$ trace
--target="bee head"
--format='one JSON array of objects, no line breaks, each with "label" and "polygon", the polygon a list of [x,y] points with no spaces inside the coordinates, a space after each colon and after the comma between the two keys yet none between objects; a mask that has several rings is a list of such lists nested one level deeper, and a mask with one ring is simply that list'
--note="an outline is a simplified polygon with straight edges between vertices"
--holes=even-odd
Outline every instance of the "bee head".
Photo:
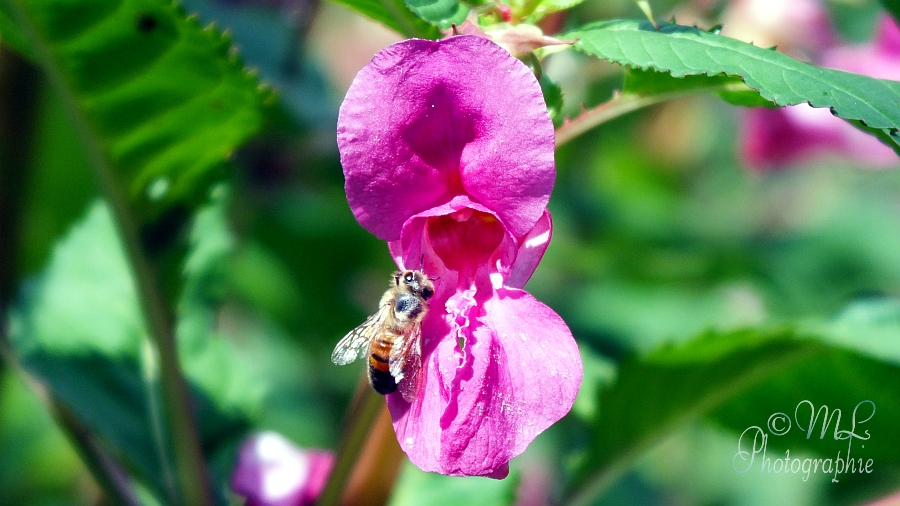
[{"label": "bee head", "polygon": [[395,282],[398,286],[405,285],[412,292],[426,300],[434,295],[434,286],[432,282],[422,271],[412,270],[405,270],[407,271],[395,273]]}]

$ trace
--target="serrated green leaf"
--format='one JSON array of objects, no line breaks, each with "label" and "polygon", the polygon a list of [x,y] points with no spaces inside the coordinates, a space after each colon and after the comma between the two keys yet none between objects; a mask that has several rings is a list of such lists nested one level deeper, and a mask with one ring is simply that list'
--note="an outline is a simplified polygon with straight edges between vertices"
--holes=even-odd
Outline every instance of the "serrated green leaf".
[{"label": "serrated green leaf", "polygon": [[332,0],[338,3],[347,6],[368,17],[407,37],[414,38],[435,39],[440,38],[441,34],[436,27],[422,20],[407,7],[403,0]]},{"label": "serrated green leaf", "polygon": [[448,29],[454,24],[461,24],[466,18],[470,10],[467,6],[456,0],[404,0],[406,6],[422,19],[436,26],[440,29]]},{"label": "serrated green leaf", "polygon": [[[770,414],[793,411],[796,405],[808,399],[818,407],[824,405],[850,412],[861,401],[871,400],[878,408],[878,415],[867,422],[866,429],[878,436],[877,444],[868,445],[856,456],[876,459],[884,468],[900,466],[900,457],[894,449],[900,440],[900,432],[895,423],[900,417],[900,407],[894,401],[900,394],[900,365],[877,360],[843,347],[831,346],[814,339],[802,338],[790,330],[748,330],[730,333],[707,333],[684,345],[663,347],[646,356],[627,361],[620,367],[616,382],[600,394],[599,415],[594,422],[596,436],[578,479],[571,503],[585,504],[629,466],[637,456],[670,433],[692,421],[708,416],[735,430],[737,435],[749,426],[765,426]],[[840,441],[808,440],[798,432],[770,442],[772,452],[795,449],[814,454],[830,455]],[[845,418],[840,429],[847,429],[849,421]]]},{"label": "serrated green leaf", "polygon": [[216,173],[233,150],[260,129],[269,92],[260,87],[257,78],[246,71],[234,51],[230,39],[214,28],[202,28],[195,17],[187,17],[176,4],[162,0],[99,0],[85,4],[59,0],[8,0],[6,4],[32,49],[37,63],[48,73],[70,114],[83,120],[74,122],[87,149],[107,161],[113,180],[128,197],[139,218],[153,217],[176,204],[194,206],[205,200]]},{"label": "serrated green leaf", "polygon": [[[781,106],[808,103],[814,107],[829,107],[838,116],[847,120],[864,122],[868,127],[893,132],[900,126],[900,83],[818,67],[803,63],[783,54],[692,27],[661,23],[659,31],[647,22],[616,20],[591,25],[567,34],[565,38],[578,38],[575,47],[589,54],[627,66],[667,72],[677,78],[696,75],[720,75],[740,77],[750,88],[758,90],[763,99]],[[894,142],[893,149],[900,150],[900,144]]]},{"label": "serrated green leaf", "polygon": [[667,72],[663,72],[650,69],[641,69],[629,67],[626,71],[623,86],[623,92],[644,95],[652,95],[699,90],[717,90],[729,86],[742,86],[743,84],[740,78],[721,75],[710,76],[702,75],[688,75],[678,78],[674,78]]}]

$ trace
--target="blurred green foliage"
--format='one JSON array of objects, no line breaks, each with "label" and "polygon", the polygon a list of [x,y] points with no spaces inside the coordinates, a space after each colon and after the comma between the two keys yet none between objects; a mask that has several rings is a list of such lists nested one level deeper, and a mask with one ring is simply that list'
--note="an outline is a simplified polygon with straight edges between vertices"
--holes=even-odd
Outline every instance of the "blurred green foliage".
[{"label": "blurred green foliage", "polygon": [[[559,148],[557,185],[550,204],[555,226],[553,243],[527,289],[562,315],[584,351],[585,383],[573,413],[543,435],[514,465],[508,481],[446,478],[405,466],[391,504],[477,504],[513,504],[517,488],[532,483],[545,497],[570,498],[599,472],[616,471],[603,495],[584,499],[591,504],[848,504],[871,499],[899,486],[900,417],[893,402],[900,394],[900,171],[862,171],[850,161],[832,159],[773,174],[754,174],[741,167],[734,154],[740,111],[714,98],[691,98],[654,107],[611,121]],[[358,227],[346,203],[333,129],[340,90],[330,70],[353,63],[331,61],[311,40],[320,32],[347,29],[342,26],[314,26],[319,3],[301,2],[280,7],[197,1],[187,6],[232,29],[246,59],[269,82],[281,83],[284,100],[278,111],[268,111],[266,130],[234,155],[227,172],[220,172],[224,158],[262,123],[256,85],[230,55],[230,41],[194,21],[159,25],[163,38],[176,25],[215,46],[192,62],[220,61],[226,70],[197,66],[202,78],[233,70],[235,86],[134,70],[154,45],[132,52],[104,45],[94,71],[112,70],[103,81],[84,75],[75,90],[113,146],[122,141],[120,126],[127,123],[162,142],[193,139],[164,149],[144,136],[145,146],[189,158],[196,149],[210,156],[192,171],[177,163],[124,173],[138,199],[155,179],[171,170],[197,192],[178,235],[186,246],[178,268],[177,333],[185,369],[194,393],[204,446],[222,497],[238,443],[252,429],[275,429],[302,447],[335,448],[340,421],[360,371],[339,370],[327,359],[337,339],[371,313],[393,266],[385,246]],[[146,486],[145,496],[165,496],[167,458],[153,435],[159,393],[133,282],[108,206],[102,203],[81,139],[47,80],[32,90],[37,98],[29,164],[16,181],[23,186],[15,300],[10,334],[18,366],[7,361],[0,371],[0,494],[11,505],[102,504],[101,493],[35,392],[47,387],[85,422]],[[876,458],[875,473],[833,483],[821,476],[738,474],[731,468],[739,432],[777,412],[790,412],[802,399],[848,412],[859,400],[872,399],[878,408],[865,454]],[[623,84],[622,72],[571,52],[547,57],[570,64],[546,67],[545,91],[564,115],[604,101]],[[189,94],[200,83],[219,93],[229,89],[254,103],[234,125],[190,109],[158,130],[153,111],[166,106],[161,89]],[[406,35],[434,36],[438,33],[395,2],[345,2]],[[144,77],[145,115],[131,116],[93,93],[116,93],[129,71]],[[564,21],[571,27],[600,18],[641,16],[630,1],[580,3]],[[836,453],[835,441],[772,438],[772,451],[814,456]],[[848,33],[871,27],[874,1],[858,9],[836,4]],[[56,15],[58,54],[73,49],[64,43],[98,8],[67,19]],[[5,7],[0,12],[0,32],[13,48],[31,52]],[[229,107],[201,93],[192,103],[205,103],[226,118]],[[658,76],[631,75],[630,84],[646,92]],[[657,13],[679,6],[675,1],[653,5]],[[120,13],[137,23],[143,11]],[[546,2],[547,13],[562,2]],[[583,94],[570,89],[579,80]]]}]

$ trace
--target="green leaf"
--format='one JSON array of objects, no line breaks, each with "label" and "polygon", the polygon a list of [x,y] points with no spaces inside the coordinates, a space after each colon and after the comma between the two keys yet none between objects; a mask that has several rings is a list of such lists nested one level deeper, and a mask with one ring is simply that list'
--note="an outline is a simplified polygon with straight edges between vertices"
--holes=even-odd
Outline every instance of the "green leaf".
[{"label": "green leaf", "polygon": [[88,206],[97,198],[97,188],[81,146],[61,106],[59,99],[50,87],[44,83],[37,91],[38,103],[32,153],[28,171],[29,178],[23,198],[22,237],[18,246],[21,258],[22,272],[26,275],[35,274],[45,267],[55,242],[70,230],[74,222],[84,215]]},{"label": "green leaf", "polygon": [[717,93],[725,100],[735,105],[750,106],[774,106],[771,102],[764,100],[757,91],[745,85],[739,77],[720,75],[689,75],[679,78],[672,77],[670,73],[629,67],[626,71],[623,87],[623,93],[635,94],[640,96],[675,95],[706,92]]},{"label": "green leaf", "polygon": [[[11,338],[18,360],[109,447],[125,465],[167,503],[171,501],[174,471],[159,410],[159,385],[153,357],[133,283],[107,207],[95,203],[82,221],[60,242],[44,275],[20,298],[12,317]],[[193,232],[193,246],[185,271],[187,284],[177,327],[179,350],[192,389],[194,406],[204,450],[210,458],[245,432],[254,413],[258,410],[262,388],[246,371],[229,342],[211,337],[213,310],[224,273],[215,270],[225,264],[221,258],[230,252],[231,240],[225,226],[223,205],[205,207],[199,214]]]},{"label": "green leaf", "polygon": [[180,316],[177,328],[179,350],[187,378],[196,386],[202,400],[207,401],[198,408],[204,446],[209,447],[234,434],[241,433],[247,421],[260,412],[263,387],[239,358],[231,343],[210,332],[216,325],[217,306],[226,293],[229,260],[233,250],[234,240],[227,225],[226,210],[227,193],[221,186],[215,190],[212,204],[200,210],[194,221],[191,234],[191,250],[184,265],[185,287],[179,306]]},{"label": "green leaf", "polygon": [[28,59],[33,59],[33,55],[24,35],[18,28],[13,21],[5,5],[0,5],[0,46],[8,46]]},{"label": "green leaf", "polygon": [[833,319],[822,321],[808,321],[801,324],[803,330],[813,335],[818,335],[825,341],[848,348],[882,361],[900,364],[900,300],[893,298],[871,298],[856,301],[848,305]]},{"label": "green leaf", "polygon": [[345,5],[403,35],[412,38],[437,39],[442,36],[436,27],[421,19],[407,7],[404,0],[332,0],[337,3]]},{"label": "green leaf", "polygon": [[230,38],[212,27],[202,28],[196,17],[187,17],[176,4],[162,0],[99,0],[87,3],[75,3],[65,0],[7,0],[6,6],[33,51],[36,61],[48,74],[75,122],[76,128],[95,165],[104,159],[112,173],[102,175],[125,193],[138,217],[146,220],[177,204],[195,206],[207,199],[209,187],[228,156],[261,127],[266,101],[272,94],[260,86],[256,77],[246,71],[234,51]]},{"label": "green leaf", "polygon": [[[783,54],[692,27],[661,23],[659,31],[649,23],[626,20],[615,20],[591,25],[567,34],[565,38],[577,38],[575,47],[589,54],[627,66],[667,72],[676,78],[701,75],[739,77],[747,86],[758,91],[762,98],[780,106],[793,105],[807,102],[814,107],[829,107],[838,116],[845,119],[862,121],[869,127],[891,133],[900,127],[900,83],[818,67],[803,63]],[[896,136],[890,136],[894,150],[900,149]]]},{"label": "green leaf", "polygon": [[5,369],[0,374],[0,445],[4,450],[0,455],[0,494],[6,504],[34,504],[36,497],[44,498],[83,486],[85,468],[63,433],[46,411],[45,407],[33,390],[28,388],[22,375],[12,369]]},{"label": "green leaf", "polygon": [[539,18],[551,13],[563,10],[568,10],[582,3],[585,0],[543,0],[538,6],[535,11]]},{"label": "green leaf", "polygon": [[187,17],[177,4],[167,0],[101,0],[85,3],[62,0],[6,0],[5,4],[33,52],[35,62],[45,72],[79,138],[102,194],[111,208],[125,249],[143,314],[141,319],[153,340],[146,353],[151,399],[158,387],[164,409],[151,409],[152,415],[164,414],[164,424],[154,419],[154,427],[166,427],[165,437],[156,437],[161,463],[166,463],[168,452],[175,457],[178,486],[174,487],[168,473],[159,489],[165,502],[178,503],[182,493],[188,502],[207,505],[210,495],[193,415],[183,384],[172,325],[180,290],[180,235],[195,209],[208,199],[211,187],[232,151],[260,129],[271,92],[259,85],[255,76],[245,70],[229,38],[213,27],[202,28],[196,17]]},{"label": "green leaf", "polygon": [[551,118],[556,120],[563,106],[563,96],[561,88],[545,74],[542,74],[539,81],[548,111]]},{"label": "green leaf", "polygon": [[95,205],[88,214],[59,245],[43,278],[27,292],[15,309],[11,322],[11,340],[21,364],[45,384],[63,404],[67,406],[102,439],[108,443],[131,470],[150,482],[157,491],[167,489],[164,476],[170,464],[162,458],[150,429],[152,419],[149,387],[142,378],[141,349],[144,333],[134,290],[108,214],[103,206]]},{"label": "green leaf", "polygon": [[422,19],[436,26],[441,29],[446,29],[450,28],[452,24],[461,24],[466,18],[470,10],[467,6],[456,0],[404,0],[406,6]]},{"label": "green leaf", "polygon": [[[681,346],[667,345],[644,357],[628,360],[620,367],[616,383],[600,393],[599,414],[593,424],[595,438],[576,482],[576,490],[570,497],[572,504],[585,504],[612,482],[643,452],[677,429],[706,415],[734,430],[737,444],[739,434],[752,425],[766,428],[769,417],[776,413],[788,413],[793,417],[796,405],[807,399],[818,408],[823,405],[842,410],[841,430],[849,429],[848,414],[862,401],[872,401],[877,407],[877,414],[863,426],[873,435],[873,443],[855,447],[856,457],[873,458],[884,468],[900,466],[900,458],[894,449],[900,441],[900,432],[895,423],[900,417],[900,408],[894,400],[900,395],[900,365],[885,363],[844,347],[830,346],[813,339],[801,338],[792,330],[748,330],[722,334],[709,332]],[[789,434],[769,437],[769,454],[777,458],[786,448],[834,458],[839,448],[846,448],[847,441],[809,439],[797,427]]]}]

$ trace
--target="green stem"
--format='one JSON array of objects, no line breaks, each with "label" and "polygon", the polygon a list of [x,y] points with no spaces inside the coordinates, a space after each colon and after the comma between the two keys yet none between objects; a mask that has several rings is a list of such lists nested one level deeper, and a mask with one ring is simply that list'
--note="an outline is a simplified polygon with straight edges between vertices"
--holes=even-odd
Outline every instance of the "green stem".
[{"label": "green stem", "polygon": [[164,464],[163,467],[160,471],[167,490],[177,491],[177,480],[170,466],[164,465],[172,460],[167,443],[169,439],[166,435],[164,411],[160,401],[160,395],[161,387],[159,379],[159,367],[157,354],[153,346],[148,341],[144,341],[141,346],[141,362],[143,370],[144,385],[148,404],[150,421],[153,437],[155,450],[160,462]]},{"label": "green stem", "polygon": [[384,396],[377,393],[366,383],[353,402],[347,414],[343,436],[337,452],[335,463],[325,487],[316,506],[338,506],[340,502],[355,465],[367,440],[369,434],[385,402]]},{"label": "green stem", "polygon": [[667,101],[695,95],[715,93],[727,91],[739,91],[747,88],[742,84],[704,88],[645,96],[636,94],[626,94],[618,93],[610,100],[594,108],[586,110],[574,119],[568,120],[556,130],[556,146],[559,147],[591,129],[627,113],[646,107]]},{"label": "green stem", "polygon": [[556,130],[556,146],[558,147],[593,128],[613,119],[635,110],[668,100],[674,97],[664,95],[646,96],[627,94],[618,94],[610,100],[596,107],[583,112],[573,120],[569,120]]},{"label": "green stem", "polygon": [[137,220],[133,214],[112,162],[103,148],[104,143],[92,127],[64,75],[61,67],[54,57],[48,43],[41,36],[22,1],[5,0],[62,103],[84,149],[100,188],[111,210],[130,265],[142,312],[159,361],[161,386],[165,408],[167,432],[173,446],[180,491],[169,491],[168,502],[175,505],[198,506],[212,506],[212,497],[198,432],[192,416],[188,389],[181,370],[174,333],[173,316],[167,306],[152,265],[141,245]]}]

